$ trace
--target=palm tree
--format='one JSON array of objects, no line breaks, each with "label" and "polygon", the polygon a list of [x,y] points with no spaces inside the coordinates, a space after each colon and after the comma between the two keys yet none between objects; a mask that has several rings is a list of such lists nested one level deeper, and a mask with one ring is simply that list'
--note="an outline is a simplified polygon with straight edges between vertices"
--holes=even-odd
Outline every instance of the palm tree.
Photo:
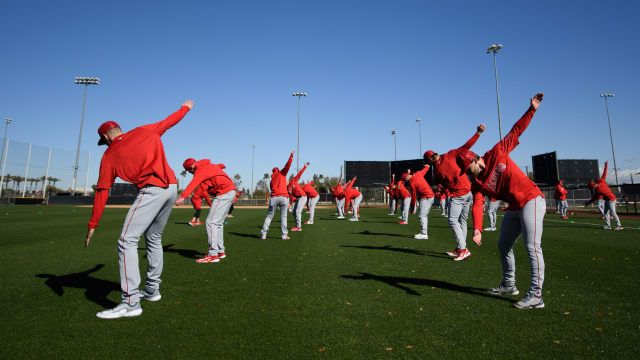
[{"label": "palm tree", "polygon": [[16,175],[15,177],[14,175],[14,180],[17,184],[17,188],[16,192],[19,192],[20,184],[26,180],[25,177],[19,176],[21,175]]},{"label": "palm tree", "polygon": [[25,179],[27,180],[25,181],[29,182],[29,187],[28,192],[31,193],[33,186],[33,184],[36,180],[37,182],[37,179],[32,177],[32,178]]},{"label": "palm tree", "polygon": [[4,185],[4,191],[6,191],[8,187],[8,183],[12,180],[12,176],[9,172],[4,178],[4,180],[3,180],[5,184]]},{"label": "palm tree", "polygon": [[47,179],[47,177],[45,176],[43,176],[39,178],[39,181],[41,181],[43,185],[43,195],[46,190],[45,187],[45,182]]}]

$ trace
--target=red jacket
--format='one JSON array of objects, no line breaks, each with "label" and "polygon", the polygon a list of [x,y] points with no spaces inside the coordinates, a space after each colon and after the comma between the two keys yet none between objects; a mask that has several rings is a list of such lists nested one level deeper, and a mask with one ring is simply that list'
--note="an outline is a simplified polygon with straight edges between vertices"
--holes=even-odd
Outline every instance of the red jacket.
[{"label": "red jacket", "polygon": [[208,188],[204,183],[201,183],[198,187],[193,194],[191,198],[191,202],[193,206],[196,210],[200,210],[201,208],[201,204],[203,198],[206,202],[207,202],[210,207],[212,205],[211,201],[209,197]]},{"label": "red jacket", "polygon": [[306,183],[303,187],[303,191],[306,193],[309,198],[313,198],[319,195],[317,191],[315,190],[313,181]]},{"label": "red jacket", "polygon": [[397,199],[405,199],[411,197],[411,194],[406,188],[403,180],[399,180],[396,185],[397,185],[396,193],[397,195]]},{"label": "red jacket", "polygon": [[271,197],[276,197],[281,196],[288,197],[287,184],[287,180],[286,176],[290,168],[293,158],[292,154],[283,168],[276,172],[271,175],[270,187],[271,191]]},{"label": "red jacket", "polygon": [[[477,178],[473,186],[475,192],[479,191],[486,195],[509,203],[508,210],[519,210],[529,201],[539,196],[544,196],[532,180],[528,178],[509,156],[510,152],[519,144],[519,137],[528,126],[536,110],[530,107],[516,123],[507,135],[489,151],[484,154],[485,169]],[[482,225],[483,201],[478,201],[473,203],[474,228],[482,232]]]},{"label": "red jacket", "polygon": [[554,198],[558,200],[566,200],[566,197],[567,191],[561,184],[557,184],[556,187],[556,189],[554,193]]},{"label": "red jacket", "polygon": [[291,187],[291,192],[294,197],[298,198],[302,197],[306,197],[307,195],[303,189],[303,187],[299,185],[299,181],[307,166],[305,165],[298,173],[295,177],[291,179],[289,184]]},{"label": "red jacket", "polygon": [[423,169],[419,171],[414,173],[409,180],[411,189],[412,189],[413,198],[418,199],[429,198],[433,198],[435,195],[431,187],[426,180],[424,176],[429,169],[429,165],[425,165]]},{"label": "red jacket", "polygon": [[340,199],[344,198],[344,194],[342,185],[339,182],[334,188],[330,189],[335,199]]},{"label": "red jacket", "polygon": [[471,184],[466,174],[462,174],[456,162],[456,158],[459,152],[463,150],[469,150],[479,138],[479,133],[476,132],[464,145],[459,148],[452,150],[447,153],[440,156],[438,160],[434,165],[434,174],[436,183],[442,184],[447,189],[450,191],[450,196],[455,197],[464,196],[470,192]]},{"label": "red jacket", "polygon": [[221,195],[236,189],[234,184],[227,174],[221,170],[222,164],[213,164],[207,159],[197,161],[194,165],[195,171],[192,180],[183,192],[181,198],[183,199],[190,195],[201,183],[205,184],[208,188],[208,192],[216,196]]},{"label": "red jacket", "polygon": [[606,183],[606,178],[608,167],[608,161],[605,165],[603,173],[601,177],[596,180],[597,185],[595,188],[594,193],[592,199],[585,204],[589,204],[599,198],[606,199],[610,201],[616,201],[616,197]]},{"label": "red jacket", "polygon": [[190,109],[186,106],[182,106],[180,110],[175,112],[165,119],[156,123],[138,127],[115,138],[104,153],[101,162],[99,175],[91,218],[88,225],[89,230],[98,226],[103,210],[108,198],[108,193],[117,176],[127,182],[136,184],[139,190],[147,185],[151,185],[165,188],[172,184],[178,184],[175,175],[167,162],[161,138],[164,133],[182,119]]},{"label": "red jacket", "polygon": [[355,178],[349,182],[344,191],[345,196],[346,200],[346,204],[348,204],[351,200],[356,198],[362,194],[357,190],[358,189],[352,188],[354,181],[355,183]]}]

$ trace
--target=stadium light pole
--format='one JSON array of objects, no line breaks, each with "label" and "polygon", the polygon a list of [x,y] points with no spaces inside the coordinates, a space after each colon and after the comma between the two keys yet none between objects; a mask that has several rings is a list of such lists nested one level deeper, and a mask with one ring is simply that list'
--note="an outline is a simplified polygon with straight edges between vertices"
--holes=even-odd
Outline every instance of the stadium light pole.
[{"label": "stadium light pole", "polygon": [[396,130],[392,130],[391,133],[393,135],[394,139],[394,161],[397,161],[397,132]]},{"label": "stadium light pole", "polygon": [[497,65],[496,54],[503,48],[502,44],[492,44],[487,50],[487,54],[492,53],[493,53],[494,57],[494,67],[496,86],[497,108],[498,112],[499,134],[500,140],[502,140],[501,121],[500,111],[499,92],[498,82]]},{"label": "stadium light pole", "polygon": [[608,106],[608,98],[616,96],[614,94],[604,93],[606,94],[601,94],[600,97],[604,98],[605,102],[606,109],[609,128],[611,145],[614,164],[614,170],[616,181],[616,186],[619,186],[618,179],[616,160],[615,156],[614,145],[612,134],[611,124]]},{"label": "stadium light pole", "polygon": [[419,131],[419,157],[423,156],[422,155],[421,138],[421,120],[422,119],[418,118],[416,119],[416,123],[418,123]]},{"label": "stadium light pole", "polygon": [[81,145],[81,141],[83,125],[86,103],[87,90],[89,85],[99,85],[99,78],[87,77],[76,77],[74,83],[76,84],[85,85],[84,93],[83,102],[79,135],[78,142],[77,150],[74,168],[74,174],[72,184],[72,195],[75,195],[75,191],[77,182],[77,174],[79,166],[79,156]]},{"label": "stadium light pole", "polygon": [[252,144],[248,146],[251,148],[252,152],[252,160],[251,165],[252,163],[251,178],[251,190],[250,188],[251,197],[253,197],[254,187],[253,189],[254,183],[254,154],[256,146],[255,144]]},{"label": "stadium light pole", "polygon": [[300,98],[304,96],[304,97],[308,96],[306,92],[295,92],[291,95],[298,97],[298,113],[297,134],[297,146],[296,167],[296,171],[299,171],[299,167],[300,147],[300,105],[301,103]]},{"label": "stadium light pole", "polygon": [[6,155],[7,139],[8,125],[12,123],[13,123],[13,119],[9,118],[5,118],[5,128],[3,145],[2,150],[2,157],[0,157],[2,164],[2,170],[0,176],[0,195],[2,194],[4,179],[4,174],[6,161],[5,157]]}]

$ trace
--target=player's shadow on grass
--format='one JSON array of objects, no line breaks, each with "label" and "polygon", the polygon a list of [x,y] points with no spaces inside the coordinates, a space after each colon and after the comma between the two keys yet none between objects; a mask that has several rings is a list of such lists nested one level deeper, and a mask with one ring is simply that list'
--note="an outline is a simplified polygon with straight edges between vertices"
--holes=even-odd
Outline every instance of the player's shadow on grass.
[{"label": "player's shadow on grass", "polygon": [[391,236],[396,237],[409,238],[409,236],[407,235],[400,234],[386,233],[370,232],[372,231],[365,230],[365,231],[354,233],[351,234],[365,235],[382,236]]},{"label": "player's shadow on grass", "polygon": [[185,225],[189,225],[189,223],[187,222],[174,222],[174,224]]},{"label": "player's shadow on grass", "polygon": [[351,245],[341,245],[341,247],[356,248],[371,250],[391,251],[419,255],[429,256],[433,257],[449,259],[450,257],[443,253],[429,252],[418,250],[404,248],[392,247],[388,245],[382,246],[377,246],[361,245],[357,246]]},{"label": "player's shadow on grass", "polygon": [[467,287],[443,281],[431,279],[385,276],[380,276],[367,273],[360,273],[360,276],[352,275],[341,275],[341,278],[355,280],[372,280],[381,282],[404,291],[410,295],[418,296],[422,294],[402,284],[434,287],[459,293],[464,293],[472,295],[480,296],[498,300],[512,302],[512,299],[491,295],[487,293],[487,289],[471,287]]},{"label": "player's shadow on grass", "polygon": [[258,233],[253,234],[249,234],[234,232],[229,232],[230,235],[234,235],[242,237],[255,239],[260,237],[260,234]]},{"label": "player's shadow on grass", "polygon": [[[191,259],[195,259],[199,257],[204,256],[205,254],[195,250],[187,249],[177,249],[171,248],[175,245],[173,244],[168,244],[163,246],[163,252],[170,253],[176,253],[184,257]],[[143,248],[138,248],[138,251],[144,251],[147,249]],[[142,258],[147,258],[147,256],[146,251]]]},{"label": "player's shadow on grass", "polygon": [[59,276],[51,274],[37,274],[36,277],[46,279],[45,284],[56,294],[61,297],[64,293],[64,288],[72,288],[85,289],[85,295],[87,299],[105,308],[110,308],[114,307],[118,304],[108,299],[108,297],[111,292],[120,290],[120,284],[114,282],[93,277],[89,275],[104,267],[104,264],[98,264],[93,268],[86,271]]}]

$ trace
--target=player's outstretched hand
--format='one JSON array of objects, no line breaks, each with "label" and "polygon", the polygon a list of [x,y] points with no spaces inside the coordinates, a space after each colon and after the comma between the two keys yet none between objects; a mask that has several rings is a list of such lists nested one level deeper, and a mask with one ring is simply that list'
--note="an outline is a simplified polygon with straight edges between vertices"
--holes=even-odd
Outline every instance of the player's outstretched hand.
[{"label": "player's outstretched hand", "polygon": [[292,150],[290,154],[290,156],[293,156],[295,154],[295,150]]},{"label": "player's outstretched hand", "polygon": [[185,106],[189,108],[189,109],[193,109],[192,108],[194,104],[193,100],[187,100],[180,106]]},{"label": "player's outstretched hand", "polygon": [[89,229],[86,236],[85,243],[85,247],[88,247],[90,243],[90,241],[94,233],[95,229]]},{"label": "player's outstretched hand", "polygon": [[307,168],[310,164],[310,162],[306,162],[305,165]]},{"label": "player's outstretched hand", "polygon": [[479,246],[483,245],[482,244],[482,234],[478,229],[474,230],[473,239],[474,242]]},{"label": "player's outstretched hand", "polygon": [[179,198],[175,201],[175,205],[178,206],[182,204],[184,200],[184,198]]},{"label": "player's outstretched hand", "polygon": [[481,133],[485,131],[486,127],[484,123],[480,123],[482,124],[478,125],[477,129],[477,133],[481,134]]},{"label": "player's outstretched hand", "polygon": [[539,108],[540,104],[543,99],[544,94],[542,93],[537,93],[535,96],[530,99],[531,103],[531,107],[533,107],[535,111],[536,110]]}]

